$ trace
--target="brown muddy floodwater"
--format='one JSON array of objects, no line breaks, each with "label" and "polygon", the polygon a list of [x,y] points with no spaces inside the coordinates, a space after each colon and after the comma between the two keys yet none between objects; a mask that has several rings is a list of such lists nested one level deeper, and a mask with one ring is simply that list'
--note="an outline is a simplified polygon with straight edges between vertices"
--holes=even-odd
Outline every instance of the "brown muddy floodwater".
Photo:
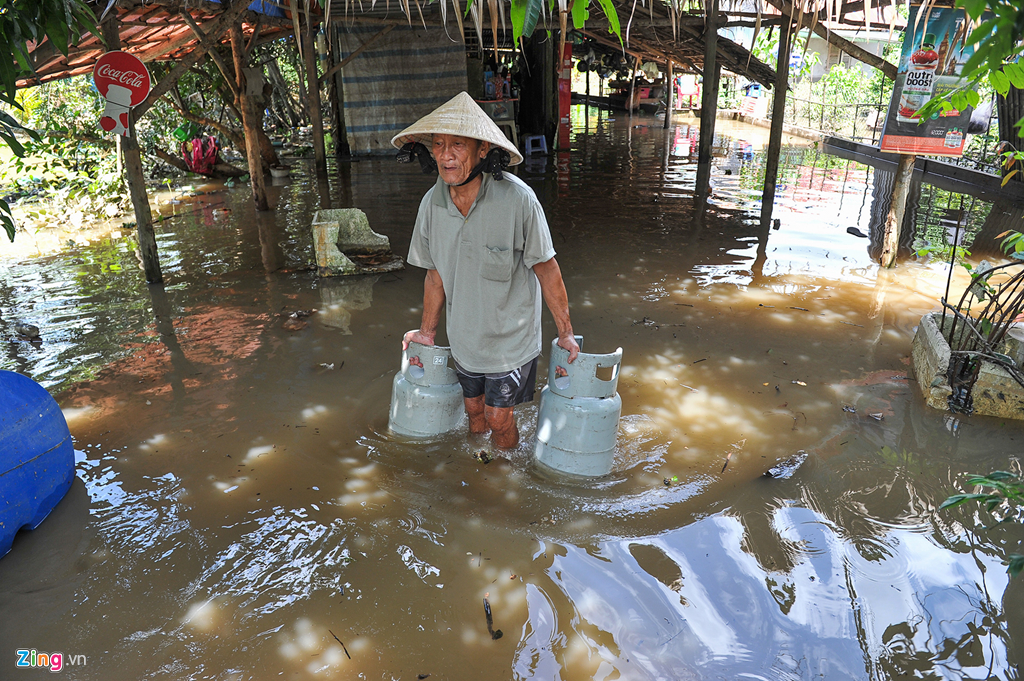
[{"label": "brown muddy floodwater", "polygon": [[[318,184],[305,168],[272,187],[275,212],[255,215],[245,186],[162,203],[158,239],[167,286],[145,286],[128,238],[109,238],[50,257],[2,264],[0,305],[6,337],[20,318],[42,328],[43,345],[7,342],[3,368],[24,372],[49,388],[64,409],[75,441],[78,481],[38,531],[22,533],[0,565],[0,679],[40,679],[45,671],[15,669],[17,647],[84,657],[62,671],[67,678],[92,680],[447,679],[1019,679],[1024,643],[1024,579],[1009,580],[1002,562],[1024,539],[1020,524],[984,531],[991,518],[972,509],[937,510],[968,474],[1018,468],[1024,427],[990,418],[956,418],[928,409],[907,377],[910,342],[920,316],[936,307],[947,277],[944,265],[913,260],[888,273],[871,264],[872,240],[846,233],[849,226],[874,234],[885,175],[790,141],[776,213],[780,229],[761,233],[756,215],[766,131],[720,122],[713,197],[705,212],[693,209],[696,129],[684,120],[666,133],[654,119],[616,120],[576,107],[573,150],[533,160],[518,171],[545,204],[571,303],[572,322],[592,352],[625,350],[619,388],[623,404],[614,473],[586,482],[543,473],[530,464],[536,403],[518,410],[524,444],[486,466],[471,456],[487,444],[460,433],[428,442],[389,436],[386,415],[403,332],[419,324],[423,273],[418,270],[355,279],[321,280],[309,271],[311,213],[322,203],[359,207],[404,256],[419,198],[433,180],[386,157],[343,165]],[[913,193],[919,236],[942,234],[964,216],[972,238],[999,207],[951,195],[923,185]],[[765,479],[765,470],[803,450],[808,458],[790,479]],[[305,329],[283,329],[287,313],[316,308]],[[491,640],[482,604],[486,596],[502,638]]]}]

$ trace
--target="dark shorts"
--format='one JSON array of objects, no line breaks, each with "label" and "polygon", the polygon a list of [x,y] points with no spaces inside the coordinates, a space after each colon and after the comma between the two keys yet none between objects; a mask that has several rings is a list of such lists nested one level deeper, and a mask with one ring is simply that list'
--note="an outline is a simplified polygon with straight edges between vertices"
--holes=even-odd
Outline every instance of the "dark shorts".
[{"label": "dark shorts", "polygon": [[485,395],[485,405],[498,408],[509,408],[522,403],[533,400],[536,382],[536,374],[539,357],[535,357],[521,367],[507,372],[480,374],[467,371],[455,362],[456,373],[465,398],[470,399]]}]

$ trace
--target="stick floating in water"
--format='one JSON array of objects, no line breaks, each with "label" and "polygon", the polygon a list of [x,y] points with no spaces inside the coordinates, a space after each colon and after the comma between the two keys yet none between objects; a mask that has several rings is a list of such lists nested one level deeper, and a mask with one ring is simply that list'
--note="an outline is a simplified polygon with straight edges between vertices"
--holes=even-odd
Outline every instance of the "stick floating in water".
[{"label": "stick floating in water", "polygon": [[495,631],[493,628],[493,622],[491,608],[487,598],[483,598],[483,603],[488,631],[494,641],[502,637],[503,633],[500,629]]}]

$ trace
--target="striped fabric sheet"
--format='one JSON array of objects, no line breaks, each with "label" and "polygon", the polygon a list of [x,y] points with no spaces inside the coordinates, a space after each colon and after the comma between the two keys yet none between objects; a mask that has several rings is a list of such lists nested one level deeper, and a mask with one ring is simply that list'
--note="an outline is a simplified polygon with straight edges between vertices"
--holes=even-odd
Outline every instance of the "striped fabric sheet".
[{"label": "striped fabric sheet", "polygon": [[[345,117],[349,144],[353,154],[389,154],[395,152],[389,141],[397,133],[451,98],[467,88],[466,54],[463,39],[450,15],[448,32],[434,27],[399,25],[355,58],[343,71]],[[381,30],[385,25],[363,25],[347,26],[341,36],[342,54],[344,58]]]}]

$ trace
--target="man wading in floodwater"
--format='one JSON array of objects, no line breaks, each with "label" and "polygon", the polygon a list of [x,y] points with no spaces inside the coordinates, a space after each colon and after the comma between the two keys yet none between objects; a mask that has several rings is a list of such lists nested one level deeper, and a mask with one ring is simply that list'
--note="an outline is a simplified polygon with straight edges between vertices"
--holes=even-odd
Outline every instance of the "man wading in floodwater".
[{"label": "man wading in floodwater", "polygon": [[556,322],[560,346],[568,351],[571,363],[580,352],[570,324],[567,295],[542,207],[534,193],[522,180],[501,170],[524,160],[519,152],[465,91],[392,138],[392,145],[401,149],[398,160],[407,162],[417,157],[426,173],[436,165],[440,178],[421,200],[407,262],[426,270],[421,328],[405,333],[403,351],[411,341],[433,346],[442,308],[446,308],[446,327],[472,433],[491,432],[491,441],[500,448],[514,448],[520,439],[512,407],[533,399],[538,358],[542,348],[541,321],[541,293]]}]

